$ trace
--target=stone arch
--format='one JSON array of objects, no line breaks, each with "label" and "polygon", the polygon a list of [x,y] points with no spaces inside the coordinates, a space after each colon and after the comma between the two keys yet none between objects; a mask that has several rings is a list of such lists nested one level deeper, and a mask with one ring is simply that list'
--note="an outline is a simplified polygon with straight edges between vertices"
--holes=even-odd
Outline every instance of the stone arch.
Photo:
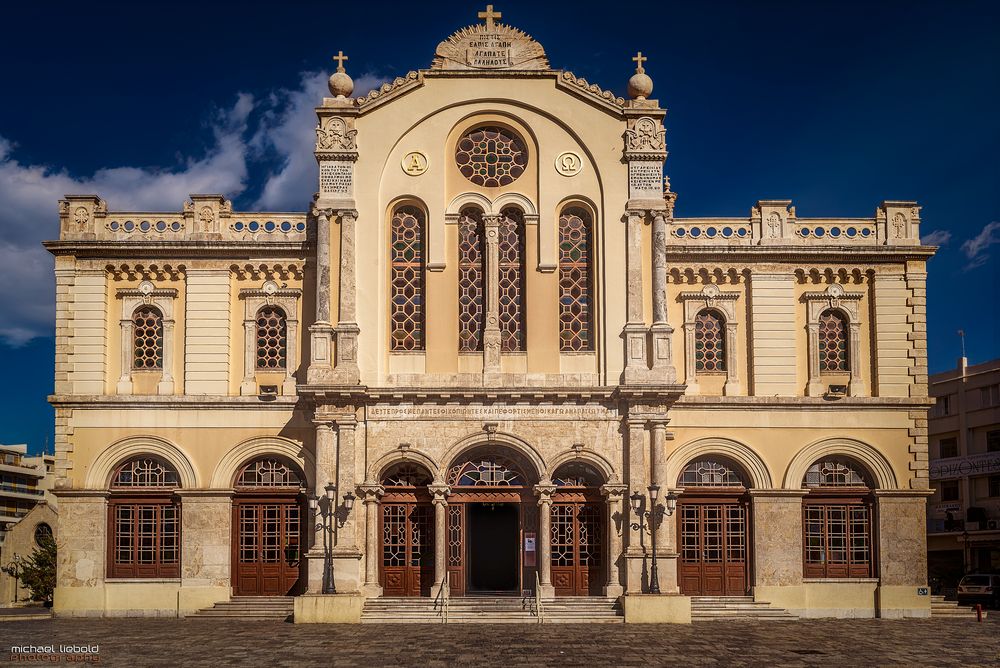
[{"label": "stone arch", "polygon": [[447,479],[448,470],[462,454],[477,447],[500,446],[506,446],[513,450],[523,457],[535,469],[529,472],[538,480],[543,481],[548,480],[546,475],[547,469],[543,458],[535,448],[522,439],[512,434],[498,431],[490,434],[477,433],[468,435],[455,443],[448,449],[437,472],[436,478],[443,481]]},{"label": "stone arch", "polygon": [[798,452],[788,466],[784,480],[784,489],[802,489],[805,475],[809,467],[819,459],[830,456],[844,456],[853,459],[866,468],[878,489],[898,489],[898,484],[892,466],[876,448],[862,441],[849,438],[825,438],[807,445]]},{"label": "stone arch", "polygon": [[619,476],[615,471],[612,463],[606,458],[595,452],[582,449],[578,450],[569,449],[557,454],[551,461],[546,472],[546,479],[552,480],[559,467],[568,463],[579,462],[588,464],[601,474],[605,483],[613,483],[619,481]]},{"label": "stone arch", "polygon": [[440,465],[431,457],[423,452],[413,448],[401,449],[397,448],[383,455],[369,466],[366,475],[366,483],[377,484],[391,467],[399,463],[408,462],[416,463],[427,469],[435,483],[439,483],[443,478]]},{"label": "stone arch", "polygon": [[457,218],[466,207],[471,206],[481,209],[484,215],[492,213],[493,207],[493,203],[484,195],[474,192],[466,192],[457,196],[451,201],[446,209],[446,216],[453,216]]},{"label": "stone arch", "polygon": [[525,216],[529,217],[537,215],[537,211],[535,205],[529,198],[522,194],[514,192],[510,192],[499,195],[491,204],[491,209],[487,213],[499,214],[505,208],[511,206],[520,209]]},{"label": "stone arch", "polygon": [[667,461],[666,484],[672,487],[676,486],[680,475],[686,465],[698,457],[715,455],[726,458],[740,465],[749,477],[752,488],[765,489],[772,489],[772,476],[767,466],[758,453],[748,446],[732,439],[717,437],[709,437],[694,440],[681,446],[670,455]]},{"label": "stone arch", "polygon": [[177,471],[181,488],[192,489],[200,487],[200,481],[188,455],[176,445],[160,437],[145,435],[124,438],[112,444],[99,454],[89,469],[85,481],[86,489],[106,489],[110,486],[113,473],[118,466],[129,458],[144,455],[156,456],[169,464]]},{"label": "stone arch", "polygon": [[308,487],[313,488],[315,483],[314,478],[315,465],[313,456],[299,443],[282,437],[272,436],[265,436],[248,439],[232,447],[220,460],[214,471],[211,481],[211,487],[217,489],[232,488],[237,475],[243,466],[254,459],[269,455],[281,456],[296,464],[301,469]]}]

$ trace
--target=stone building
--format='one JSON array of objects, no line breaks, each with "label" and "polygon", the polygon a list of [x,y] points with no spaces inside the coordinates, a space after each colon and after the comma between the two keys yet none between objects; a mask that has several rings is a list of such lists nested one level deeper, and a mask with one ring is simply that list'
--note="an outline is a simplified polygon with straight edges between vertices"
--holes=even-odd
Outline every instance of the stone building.
[{"label": "stone building", "polygon": [[969,366],[966,357],[961,357],[957,368],[930,376],[930,394],[937,400],[930,412],[930,475],[935,494],[929,499],[928,520],[929,574],[947,587],[954,587],[962,574],[1000,572],[1000,359]]},{"label": "stone building", "polygon": [[[53,535],[56,527],[56,513],[53,506],[54,498],[50,493],[54,480],[54,456],[46,454],[27,456],[27,444],[0,445],[0,566],[8,565],[17,555],[29,556],[36,546],[35,536]],[[26,599],[27,593],[14,578],[0,571],[0,607]]]},{"label": "stone building", "polygon": [[926,616],[927,381],[925,351],[925,262],[934,249],[920,246],[917,203],[886,200],[868,218],[801,218],[787,199],[748,203],[749,213],[726,218],[678,218],[664,167],[667,151],[664,116],[640,53],[623,97],[550,65],[541,45],[487,7],[479,22],[441,41],[431,64],[356,98],[341,54],[328,97],[317,101],[318,193],[300,212],[237,212],[223,196],[195,194],[175,213],[112,211],[98,195],[67,196],[61,203],[61,238],[45,245],[55,255],[57,288],[56,423],[62,544],[55,610],[60,615],[184,615],[235,595],[295,595],[296,621],[358,621],[367,600],[412,597],[451,601],[477,594],[518,594],[546,602],[598,597],[618,601],[628,621],[688,621],[693,596],[749,596],[803,616]]}]

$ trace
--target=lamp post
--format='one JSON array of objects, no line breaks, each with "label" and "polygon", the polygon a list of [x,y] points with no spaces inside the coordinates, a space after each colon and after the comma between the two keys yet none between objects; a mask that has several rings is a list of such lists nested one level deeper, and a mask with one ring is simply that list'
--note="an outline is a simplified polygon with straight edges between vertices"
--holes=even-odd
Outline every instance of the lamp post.
[{"label": "lamp post", "polygon": [[310,509],[318,515],[315,529],[322,531],[324,556],[324,566],[322,588],[322,594],[328,594],[333,593],[332,572],[332,553],[333,531],[332,521],[334,514],[334,504],[337,490],[335,485],[331,483],[325,486],[325,496],[310,497],[309,502]]},{"label": "lamp post", "polygon": [[670,491],[665,498],[665,506],[657,505],[659,495],[660,485],[653,483],[647,489],[650,500],[650,511],[641,511],[644,500],[643,495],[637,491],[630,495],[630,504],[640,523],[632,525],[634,529],[642,530],[644,520],[648,518],[652,554],[650,571],[649,594],[661,594],[658,578],[656,530],[662,520],[662,515],[672,516],[676,508],[677,495]]}]

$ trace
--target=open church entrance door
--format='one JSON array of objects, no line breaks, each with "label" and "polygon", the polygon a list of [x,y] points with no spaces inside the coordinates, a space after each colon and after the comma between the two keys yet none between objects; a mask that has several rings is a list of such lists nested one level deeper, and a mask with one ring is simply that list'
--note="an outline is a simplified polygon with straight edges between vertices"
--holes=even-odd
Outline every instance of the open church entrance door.
[{"label": "open church entrance door", "polygon": [[469,563],[468,588],[470,592],[491,592],[514,593],[519,592],[519,506],[512,503],[471,503],[466,506],[468,522],[468,545]]}]

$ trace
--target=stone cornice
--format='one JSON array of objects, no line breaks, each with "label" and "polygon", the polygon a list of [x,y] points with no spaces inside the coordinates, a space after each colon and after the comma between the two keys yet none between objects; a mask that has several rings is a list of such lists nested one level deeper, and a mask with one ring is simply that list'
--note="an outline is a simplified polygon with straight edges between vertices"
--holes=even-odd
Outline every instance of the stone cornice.
[{"label": "stone cornice", "polygon": [[677,408],[697,410],[715,410],[729,408],[778,408],[834,410],[854,410],[909,409],[926,409],[934,404],[934,399],[924,398],[868,397],[848,397],[832,400],[821,397],[783,397],[747,396],[681,396],[675,404]]},{"label": "stone cornice", "polygon": [[283,255],[298,257],[310,254],[314,247],[310,241],[268,241],[264,242],[223,240],[143,241],[137,242],[108,240],[104,241],[44,241],[42,245],[55,256],[71,255],[89,257],[134,259],[141,254],[143,258],[204,257],[221,260],[226,259],[264,256],[271,257]]},{"label": "stone cornice", "polygon": [[155,395],[49,395],[48,400],[51,405],[61,408],[78,409],[107,409],[126,410],[222,408],[240,410],[272,410],[289,411],[297,409],[302,400],[298,397],[276,397],[263,402],[256,396],[226,396],[180,395],[161,396]]},{"label": "stone cornice", "polygon": [[719,244],[681,245],[667,243],[667,262],[703,261],[710,260],[722,262],[744,261],[750,263],[768,261],[800,265],[816,262],[867,263],[903,262],[910,260],[926,260],[935,254],[935,248],[926,246],[830,246],[816,247],[789,245],[757,246],[730,246]]}]

